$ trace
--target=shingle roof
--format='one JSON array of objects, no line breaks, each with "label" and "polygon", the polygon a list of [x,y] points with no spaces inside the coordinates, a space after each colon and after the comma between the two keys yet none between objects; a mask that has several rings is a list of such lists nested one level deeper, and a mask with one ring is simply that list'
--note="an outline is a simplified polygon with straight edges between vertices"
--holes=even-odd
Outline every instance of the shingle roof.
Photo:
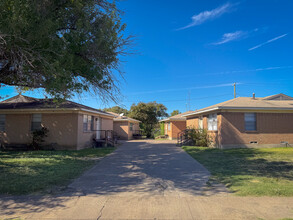
[{"label": "shingle roof", "polygon": [[[257,109],[284,110],[293,110],[293,98],[289,96],[282,94],[277,94],[277,95],[260,98],[244,97],[240,97],[233,99],[220,103],[204,108],[199,110],[193,111],[190,113],[185,114],[185,116],[188,116],[201,113],[215,110],[220,109]],[[279,98],[284,96],[284,99]]]},{"label": "shingle roof", "polygon": [[140,121],[126,116],[112,112],[106,112],[113,115],[114,117],[114,121],[117,120],[117,121],[121,120],[130,121],[140,122]]},{"label": "shingle roof", "polygon": [[167,121],[181,121],[179,120],[183,121],[186,120],[186,117],[183,116],[187,114],[194,112],[192,111],[188,111],[183,113],[182,113],[169,117],[165,119],[160,120],[160,122]]},{"label": "shingle roof", "polygon": [[27,109],[25,110],[34,109],[82,109],[91,111],[95,111],[95,112],[112,116],[112,115],[103,111],[87,106],[74,102],[67,100],[66,100],[62,102],[57,102],[53,100],[55,99],[39,99],[31,97],[20,95],[18,95],[3,101],[1,102],[0,103],[0,110],[17,109]]}]

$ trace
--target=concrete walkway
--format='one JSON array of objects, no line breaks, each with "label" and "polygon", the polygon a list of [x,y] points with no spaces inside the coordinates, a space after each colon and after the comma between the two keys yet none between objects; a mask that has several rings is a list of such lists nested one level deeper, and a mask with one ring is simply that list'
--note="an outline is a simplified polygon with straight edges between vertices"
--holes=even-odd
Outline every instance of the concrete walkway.
[{"label": "concrete walkway", "polygon": [[210,174],[204,167],[171,142],[161,141],[131,141],[123,144],[112,154],[102,160],[94,167],[72,183],[64,192],[49,196],[36,196],[4,197],[0,198],[0,218],[7,218],[18,217],[30,219],[255,219],[259,218],[268,219],[277,219],[293,217],[293,198],[253,197],[237,197],[228,193],[225,187],[220,184],[207,184]]}]

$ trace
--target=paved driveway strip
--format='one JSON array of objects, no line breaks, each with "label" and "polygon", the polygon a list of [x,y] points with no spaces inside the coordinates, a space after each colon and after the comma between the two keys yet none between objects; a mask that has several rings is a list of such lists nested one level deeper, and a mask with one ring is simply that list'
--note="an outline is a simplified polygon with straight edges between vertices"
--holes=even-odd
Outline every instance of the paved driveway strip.
[{"label": "paved driveway strip", "polygon": [[87,195],[111,195],[119,193],[133,193],[151,196],[156,195],[160,195],[168,193],[174,193],[183,191],[191,193],[195,195],[203,195],[204,186],[205,187],[210,175],[209,171],[183,151],[182,149],[177,147],[173,144],[169,144],[153,141],[134,141],[126,143],[114,153],[100,162],[100,163],[69,186],[75,192],[80,192]]},{"label": "paved driveway strip", "polygon": [[224,186],[207,184],[210,174],[206,169],[182,150],[170,142],[158,141],[131,141],[125,143],[109,156],[103,159],[96,165],[73,182],[63,193],[49,196],[39,196],[1,197],[0,209],[0,217],[19,217],[31,219],[216,219],[254,219],[258,218],[271,219],[279,219],[293,216],[293,198],[263,197],[237,197],[229,194]]}]

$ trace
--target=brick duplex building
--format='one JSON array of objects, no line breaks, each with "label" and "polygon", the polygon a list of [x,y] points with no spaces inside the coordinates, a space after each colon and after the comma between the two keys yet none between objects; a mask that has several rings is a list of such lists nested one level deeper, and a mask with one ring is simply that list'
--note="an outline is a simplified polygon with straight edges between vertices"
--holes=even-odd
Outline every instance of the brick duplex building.
[{"label": "brick duplex building", "polygon": [[213,141],[214,146],[221,148],[257,147],[271,147],[288,146],[293,143],[293,97],[282,94],[275,95],[262,98],[250,97],[240,97],[189,113],[183,115],[186,119],[186,128],[207,129],[210,136]]},{"label": "brick duplex building", "polygon": [[186,117],[182,116],[184,115],[192,112],[193,111],[190,111],[183,113],[173,116],[167,118],[159,121],[161,122],[159,123],[164,123],[164,127],[165,135],[167,135],[170,140],[176,140],[177,138],[177,134],[185,130],[186,130]]}]

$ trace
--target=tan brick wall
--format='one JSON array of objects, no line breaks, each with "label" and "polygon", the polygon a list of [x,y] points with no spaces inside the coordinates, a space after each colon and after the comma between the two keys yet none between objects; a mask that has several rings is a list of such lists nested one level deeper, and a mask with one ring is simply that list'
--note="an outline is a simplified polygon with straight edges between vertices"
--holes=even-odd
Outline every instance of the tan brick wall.
[{"label": "tan brick wall", "polygon": [[78,114],[71,114],[67,113],[69,114],[42,114],[42,125],[47,128],[48,128],[49,132],[48,131],[48,136],[45,140],[44,144],[46,145],[50,145],[57,149],[76,149],[77,142],[77,138]]},{"label": "tan brick wall", "polygon": [[[83,115],[85,114],[78,114],[78,134],[77,145],[77,149],[82,149],[86,148],[91,147],[93,139],[94,138],[96,137],[96,131],[88,131],[84,132],[83,129]],[[104,118],[103,116],[99,116],[100,118],[101,120],[101,130],[113,130],[113,119]],[[102,131],[101,134],[101,138],[105,138],[105,132]],[[94,127],[96,130],[96,120],[94,120]],[[92,115],[87,113],[86,115]],[[98,116],[94,116],[96,117],[94,118],[98,117]]]},{"label": "tan brick wall", "polygon": [[102,116],[102,122],[101,126],[102,130],[113,130],[113,119],[103,118]]},{"label": "tan brick wall", "polygon": [[5,132],[0,132],[1,142],[5,144],[28,144],[32,142],[30,129],[31,127],[31,114],[6,114]]},{"label": "tan brick wall", "polygon": [[198,118],[190,118],[192,119],[187,119],[186,122],[186,126],[187,128],[191,128],[198,129]]},{"label": "tan brick wall", "polygon": [[[76,149],[77,139],[77,114],[62,114],[58,114],[42,113],[42,126],[43,126],[49,129],[48,135],[45,139],[44,146],[48,146],[53,147],[57,149]],[[5,132],[0,132],[1,141],[6,144],[29,144],[32,142],[31,127],[32,114],[6,114],[6,128]]]},{"label": "tan brick wall", "polygon": [[[139,123],[133,122],[128,122],[129,130],[128,134],[128,138],[129,140],[133,139],[133,135],[135,131],[139,131],[140,127],[139,129]],[[133,125],[133,129],[131,132],[130,127],[130,123],[134,124]]]},{"label": "tan brick wall", "polygon": [[[120,121],[115,121],[114,124],[114,130],[120,138],[120,139],[125,140],[129,140],[133,139],[133,133],[140,130],[139,125],[140,124],[136,122]],[[133,125],[133,131],[130,131],[130,123],[134,124]]]},{"label": "tan brick wall", "polygon": [[257,132],[246,132],[245,130],[244,113],[238,112],[222,112],[221,138],[220,144],[224,146],[229,145],[232,147],[232,145],[245,145],[250,146],[250,141],[257,141],[259,146],[271,145],[274,146],[280,144],[281,141],[285,141],[293,144],[293,114],[287,113],[257,113],[256,117],[257,125]]},{"label": "tan brick wall", "polygon": [[120,138],[120,139],[125,140],[129,139],[128,138],[128,129],[129,131],[128,123],[127,121],[121,122],[122,121],[118,121],[114,122],[114,130]]}]

